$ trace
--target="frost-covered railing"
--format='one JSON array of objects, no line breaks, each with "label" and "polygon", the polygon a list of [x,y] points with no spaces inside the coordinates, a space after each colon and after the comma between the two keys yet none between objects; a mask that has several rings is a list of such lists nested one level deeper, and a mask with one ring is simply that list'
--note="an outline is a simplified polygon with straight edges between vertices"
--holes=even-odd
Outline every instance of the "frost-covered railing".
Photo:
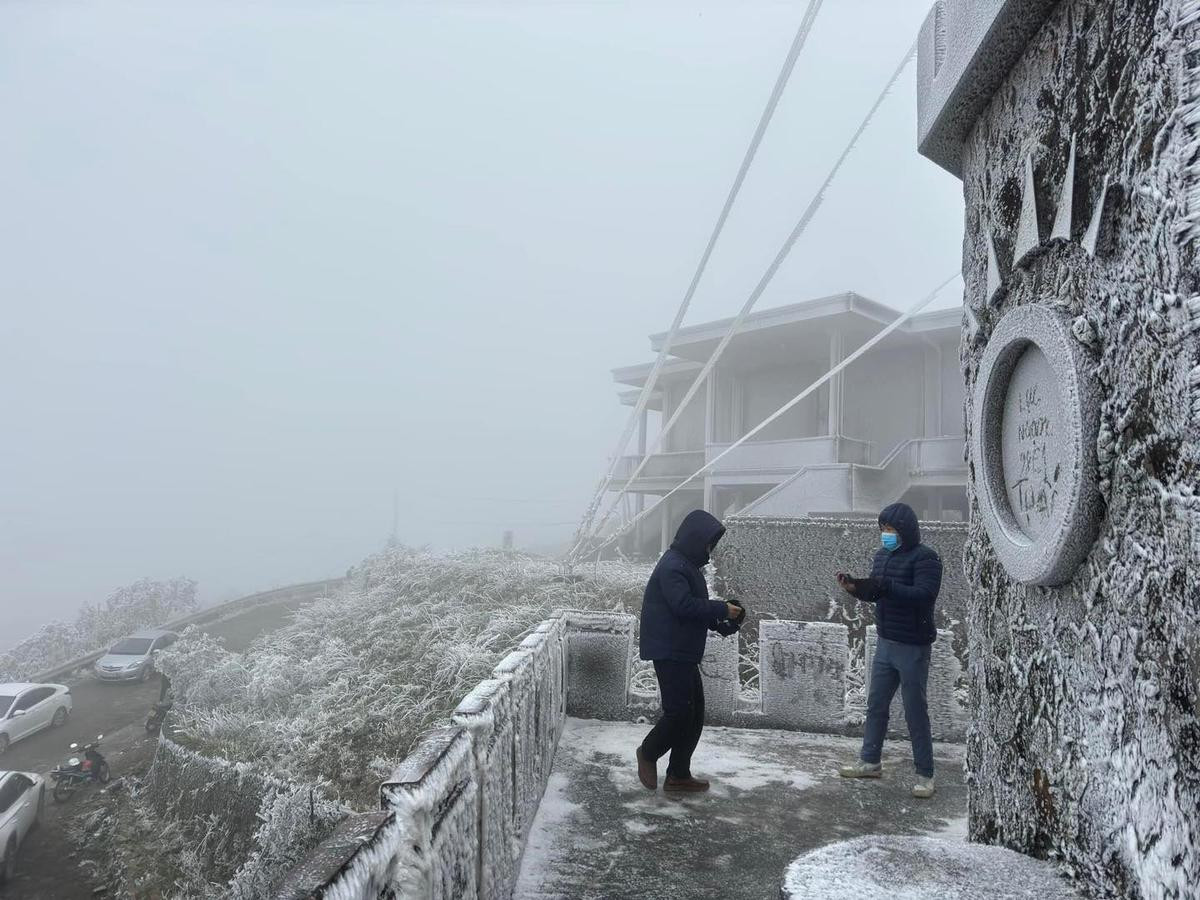
[{"label": "frost-covered railing", "polygon": [[[399,898],[506,900],[511,897],[525,843],[548,780],[566,716],[622,721],[657,712],[657,697],[631,690],[635,618],[626,614],[561,611],[542,623],[461,701],[447,725],[428,732],[380,788],[380,811],[352,816],[285,881],[275,900]],[[859,728],[848,703],[851,665],[847,627],[834,623],[763,621],[759,633],[760,694],[756,700],[742,696],[737,638],[710,639],[702,670],[706,696],[706,718],[714,724],[851,734]],[[929,691],[933,735],[940,740],[962,740],[965,720],[953,690],[962,670],[945,631],[935,645]],[[876,641],[872,627],[866,635],[867,672]],[[895,705],[891,720],[903,731],[903,719]]]}]

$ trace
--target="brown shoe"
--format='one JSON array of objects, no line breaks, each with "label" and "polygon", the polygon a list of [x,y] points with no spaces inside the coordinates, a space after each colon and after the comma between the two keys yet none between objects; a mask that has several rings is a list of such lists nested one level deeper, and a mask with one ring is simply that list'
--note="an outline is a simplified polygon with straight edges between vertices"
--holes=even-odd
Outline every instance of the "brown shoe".
[{"label": "brown shoe", "polygon": [[674,792],[687,793],[708,791],[710,787],[710,782],[691,777],[683,778],[678,778],[669,774],[665,779],[663,788],[665,792]]},{"label": "brown shoe", "polygon": [[639,779],[644,787],[651,791],[656,791],[658,780],[656,763],[645,758],[640,745],[636,751],[636,755]]}]

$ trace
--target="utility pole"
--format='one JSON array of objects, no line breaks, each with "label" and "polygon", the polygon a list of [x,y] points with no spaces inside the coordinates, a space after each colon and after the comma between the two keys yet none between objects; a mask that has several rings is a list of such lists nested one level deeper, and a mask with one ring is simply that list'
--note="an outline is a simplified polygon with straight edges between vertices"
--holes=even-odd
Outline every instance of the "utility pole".
[{"label": "utility pole", "polygon": [[398,547],[399,496],[398,488],[394,488],[393,493],[392,525],[389,543],[389,547]]}]

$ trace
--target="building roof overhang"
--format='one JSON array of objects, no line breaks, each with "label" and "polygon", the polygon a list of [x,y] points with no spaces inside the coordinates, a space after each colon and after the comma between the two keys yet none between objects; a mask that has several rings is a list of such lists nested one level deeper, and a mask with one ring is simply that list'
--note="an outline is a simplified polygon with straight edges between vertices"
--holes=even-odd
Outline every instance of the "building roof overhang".
[{"label": "building roof overhang", "polygon": [[917,109],[919,152],[957,177],[962,178],[962,154],[967,137],[994,94],[1059,0],[938,0],[928,15],[918,37]]},{"label": "building roof overhang", "polygon": [[[672,380],[682,378],[690,382],[696,373],[702,368],[702,364],[689,360],[667,358],[661,370],[657,380],[660,385],[665,380]],[[620,367],[612,369],[613,380],[617,383],[639,388],[645,385],[654,366],[652,362]]]},{"label": "building roof overhang", "polygon": [[[752,313],[746,318],[722,355],[723,364],[731,368],[750,369],[811,359],[825,362],[829,361],[830,339],[836,333],[842,334],[850,345],[859,345],[899,318],[901,313],[890,307],[853,292],[846,292]],[[913,336],[957,340],[961,324],[961,307],[916,315],[880,344],[883,349],[911,345]],[[670,353],[677,358],[689,360],[698,366],[710,358],[734,321],[733,317],[681,328],[672,344]],[[666,332],[651,335],[651,349],[660,352],[667,336]]]}]

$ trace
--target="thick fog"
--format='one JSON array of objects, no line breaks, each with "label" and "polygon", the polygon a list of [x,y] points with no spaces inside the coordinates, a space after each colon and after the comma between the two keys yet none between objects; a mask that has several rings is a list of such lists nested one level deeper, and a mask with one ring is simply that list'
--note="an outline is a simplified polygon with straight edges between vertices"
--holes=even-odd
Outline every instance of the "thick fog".
[{"label": "thick fog", "polygon": [[[609,369],[651,359],[646,335],[668,327],[802,14],[805,3],[525,2],[482,3],[6,4],[0,9],[0,422],[1,645],[140,576],[197,578],[205,602],[293,581],[336,576],[388,539],[397,491],[400,541],[437,546],[496,545],[507,528],[521,546],[552,551],[570,535],[625,418]],[[839,0],[825,4],[688,321],[734,315],[916,33],[930,0]],[[904,309],[959,267],[960,184],[915,153],[914,64],[836,181],[823,208],[758,308],[849,289]]]}]

